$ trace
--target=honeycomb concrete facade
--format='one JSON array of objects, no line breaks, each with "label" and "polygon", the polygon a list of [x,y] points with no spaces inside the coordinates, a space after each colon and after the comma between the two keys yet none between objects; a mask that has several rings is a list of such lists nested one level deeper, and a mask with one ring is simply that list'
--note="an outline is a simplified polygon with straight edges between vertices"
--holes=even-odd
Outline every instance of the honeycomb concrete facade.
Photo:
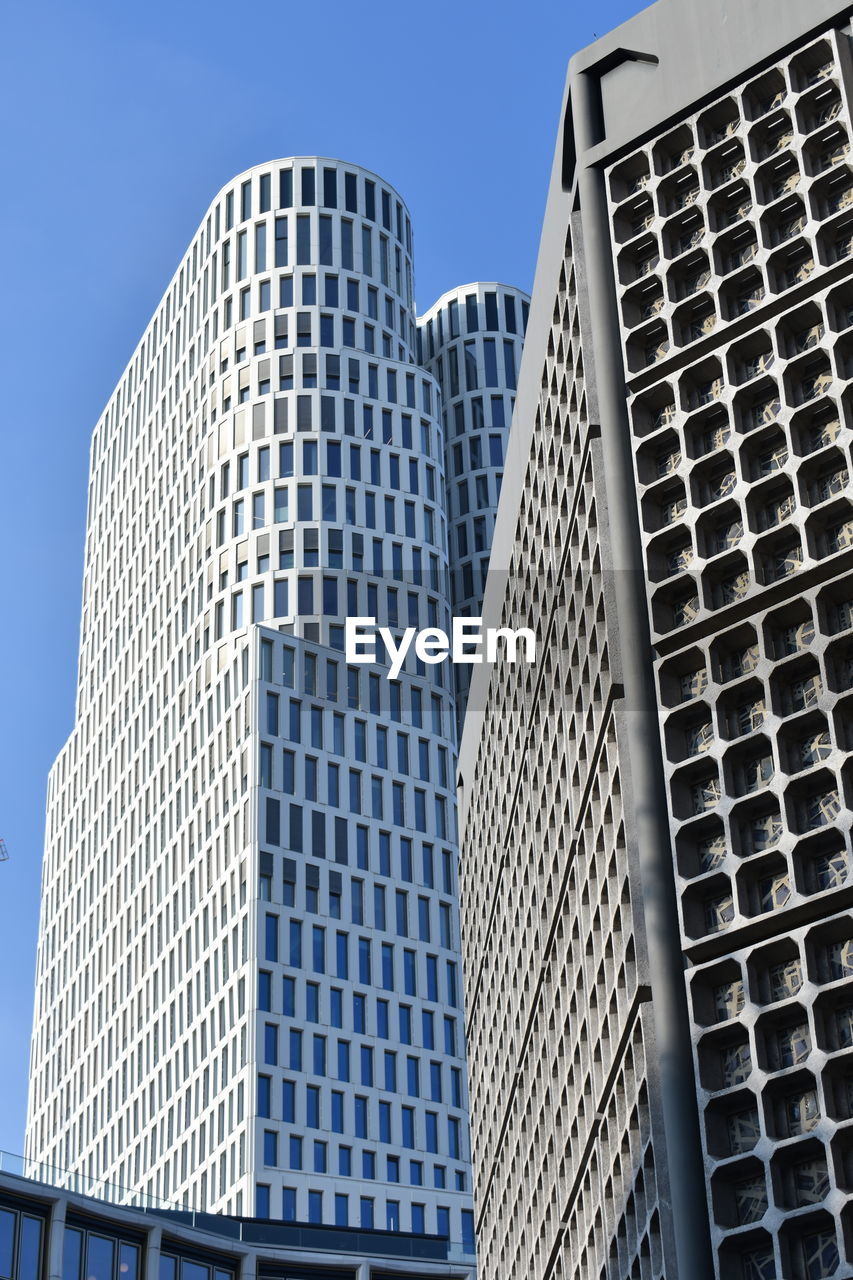
[{"label": "honeycomb concrete facade", "polygon": [[850,484],[853,203],[850,4],[727,0],[714,6],[663,0],[571,61],[483,614],[487,621],[536,626],[546,648],[539,671],[475,673],[460,759],[463,945],[467,969],[476,1199],[482,1276],[788,1280],[852,1276],[853,1015],[850,696],[853,647],[853,489]]}]

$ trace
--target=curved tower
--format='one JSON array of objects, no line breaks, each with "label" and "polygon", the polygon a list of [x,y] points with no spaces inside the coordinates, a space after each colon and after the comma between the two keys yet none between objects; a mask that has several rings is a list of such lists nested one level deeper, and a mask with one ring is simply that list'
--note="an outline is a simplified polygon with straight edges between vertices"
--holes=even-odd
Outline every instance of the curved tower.
[{"label": "curved tower", "polygon": [[[475,617],[480,615],[503,470],[507,438],[514,408],[517,377],[530,301],[527,294],[507,285],[479,282],[447,291],[418,322],[419,360],[437,380],[442,390],[451,573],[452,610],[456,616]],[[454,669],[458,724],[462,728],[472,667],[459,664]]]},{"label": "curved tower", "polygon": [[76,724],[50,776],[27,1144],[30,1159],[119,1185],[128,1200],[142,1192],[213,1211],[443,1234],[470,1242],[471,1221],[456,881],[453,699],[445,668],[409,663],[395,682],[383,667],[346,664],[344,616],[369,615],[394,628],[448,624],[443,445],[438,386],[415,362],[411,223],[402,199],[376,174],[337,161],[306,157],[266,163],[237,176],[213,200],[93,435]]}]

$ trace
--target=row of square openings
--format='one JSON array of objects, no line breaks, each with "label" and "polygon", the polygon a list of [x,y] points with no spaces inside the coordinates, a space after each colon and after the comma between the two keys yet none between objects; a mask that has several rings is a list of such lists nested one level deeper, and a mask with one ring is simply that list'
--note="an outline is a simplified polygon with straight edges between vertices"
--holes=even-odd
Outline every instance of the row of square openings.
[{"label": "row of square openings", "polygon": [[849,696],[853,689],[853,642],[848,637],[829,649],[826,656],[831,691],[844,695],[827,715],[824,681],[817,658],[809,655],[781,665],[770,677],[769,685],[757,677],[741,681],[713,700],[701,699],[669,716],[664,727],[667,758],[674,764],[700,757],[734,742],[756,747],[769,732],[777,741],[777,751],[787,771],[793,773],[830,757],[834,739],[844,751],[852,748],[853,705]]},{"label": "row of square openings", "polygon": [[771,292],[779,293],[808,281],[819,261],[826,266],[847,257],[846,243],[853,206],[853,173],[846,168],[812,190],[811,205],[816,219],[833,221],[818,230],[816,259],[811,237],[802,236],[810,218],[804,201],[794,197],[762,218],[758,232],[750,224],[719,237],[711,250],[702,247],[703,235],[700,213],[681,229],[690,233],[676,242],[688,250],[673,263],[662,266],[656,244],[647,244],[648,253],[619,257],[620,278],[624,286],[622,310],[625,329],[651,324],[673,308],[674,333],[682,335],[683,341],[697,340],[713,331],[705,299],[711,295],[720,297],[720,316],[727,321],[749,313],[766,300],[768,280]]},{"label": "row of square openings", "polygon": [[[763,305],[770,295],[777,295],[808,281],[818,269],[848,259],[853,253],[853,212],[841,215],[817,234],[817,253],[808,239],[801,237],[774,252],[765,265],[756,262],[721,282],[713,278],[711,264],[703,251],[678,264],[667,274],[668,301],[661,280],[657,275],[627,291],[622,305],[626,328],[633,328],[626,342],[628,372],[637,373],[663,359],[675,347],[683,347],[713,335],[719,325],[746,315]],[[754,256],[749,244],[744,253]]]},{"label": "row of square openings", "polygon": [[[781,1072],[808,1071],[828,1055],[847,1053],[853,1046],[853,987],[849,983],[832,990],[821,991],[807,1002],[791,1001],[759,1013],[752,1026],[748,1027],[741,1022],[706,1032],[698,1043],[699,1077],[702,1088],[710,1094],[745,1086],[755,1071],[771,1076]],[[849,1111],[850,1098],[846,1091],[838,1100],[837,1114],[830,1118],[843,1121],[851,1119]],[[787,1089],[791,1082],[791,1076],[783,1076],[779,1082]],[[849,1067],[849,1057],[844,1064]]]},{"label": "row of square openings", "polygon": [[[780,849],[751,860],[739,867],[732,878],[724,872],[716,872],[684,889],[682,899],[684,932],[687,939],[698,940],[738,927],[755,918],[783,910],[817,894],[850,886],[851,858],[841,832],[832,832],[819,838],[798,842],[789,859]],[[679,841],[677,846],[680,868],[711,866],[715,857],[725,862],[730,842],[722,830],[711,829],[711,834],[691,842]],[[755,811],[743,821],[732,820],[730,829],[746,852],[757,838],[778,839],[782,826],[778,811]]]},{"label": "row of square openings", "polygon": [[[853,1211],[845,1209],[839,1225],[830,1212],[823,1208],[807,1212],[787,1213],[774,1248],[774,1233],[762,1227],[745,1228],[726,1236],[718,1248],[718,1274],[726,1280],[833,1280],[851,1274],[843,1262],[844,1257],[853,1260]],[[843,1246],[843,1252],[839,1245],[839,1232]],[[778,1247],[780,1262],[775,1260]]]},{"label": "row of square openings", "polygon": [[711,1180],[712,1203],[715,1223],[725,1228],[739,1227],[762,1221],[769,1208],[774,1207],[786,1213],[822,1204],[836,1186],[849,1195],[853,1192],[853,1132],[839,1133],[827,1145],[815,1136],[778,1149],[766,1165],[757,1155],[743,1159],[716,1171]]},{"label": "row of square openings", "polygon": [[[768,70],[742,90],[715,103],[697,116],[694,121],[687,121],[656,142],[649,152],[641,151],[615,166],[610,175],[611,199],[618,204],[644,191],[656,181],[698,160],[700,150],[705,157],[728,144],[745,130],[753,157],[758,161],[793,142],[793,125],[804,135],[832,125],[842,113],[838,68],[835,53],[828,40],[822,40],[797,55],[790,63],[787,76],[781,66]],[[790,128],[791,138],[785,136]]]},{"label": "row of square openings", "polygon": [[[800,170],[793,162],[777,163],[756,175],[760,205],[765,206],[756,223],[752,221],[754,199],[749,184],[743,178],[706,198],[696,192],[678,213],[670,216],[658,234],[653,216],[647,212],[635,225],[650,224],[617,254],[618,281],[625,287],[646,281],[663,270],[676,276],[677,284],[669,290],[672,299],[689,287],[697,275],[696,254],[707,247],[708,233],[715,237],[708,263],[721,278],[751,263],[764,250],[777,249],[806,231],[809,223],[822,223],[851,209],[851,170],[841,162],[847,157],[846,142],[822,152],[823,175],[814,175],[815,181],[803,185]],[[661,256],[669,261],[677,260],[677,272],[661,266]]]},{"label": "row of square openings", "polygon": [[[629,174],[628,182],[636,181],[632,168],[642,185],[632,198],[621,204],[613,219],[616,242],[626,245],[640,237],[658,230],[657,221],[671,219],[710,198],[709,205],[711,230],[720,231],[733,224],[726,208],[737,199],[730,188],[735,182],[751,203],[753,190],[759,204],[769,205],[801,187],[800,178],[817,179],[850,157],[849,142],[846,126],[840,119],[842,99],[834,89],[820,114],[828,116],[828,122],[819,127],[816,115],[811,122],[815,131],[797,140],[791,115],[780,110],[771,122],[753,131],[746,143],[731,137],[707,155],[700,169],[685,161],[671,176],[655,181],[646,177],[645,157],[636,157],[619,171]],[[663,229],[670,254],[685,251],[678,245],[679,225],[677,221]],[[690,126],[683,126],[678,134],[689,144]]]},{"label": "row of square openings", "polygon": [[[810,1134],[825,1118],[842,1124],[853,1118],[853,1056],[844,1053],[830,1065],[829,1070],[818,1075],[807,1066],[787,1069],[791,1073],[766,1084],[762,1090],[761,1107],[752,1089],[734,1085],[734,1091],[725,1098],[714,1099],[705,1107],[706,1146],[710,1155],[721,1161],[751,1152],[765,1137],[776,1143]],[[742,1055],[733,1054],[734,1062],[719,1064],[724,1073],[726,1068],[742,1066]],[[777,1055],[782,1051],[782,1044],[773,1045]]]},{"label": "row of square openings", "polygon": [[[702,575],[705,608],[718,609],[748,596],[754,583],[764,586],[781,580],[800,570],[808,560],[817,561],[853,548],[853,502],[826,489],[841,483],[849,493],[847,466],[838,455],[808,483],[807,496],[827,505],[807,517],[804,532],[787,522],[800,515],[790,478],[784,477],[776,484],[764,484],[748,492],[746,522],[736,501],[717,506],[697,520],[695,539],[683,520],[676,531],[664,532],[651,541],[646,552],[650,582],[659,583],[698,570]],[[670,606],[674,604],[670,592],[664,592],[658,629],[668,629]]]},{"label": "row of square openings", "polygon": [[[846,424],[853,407],[849,394],[843,401],[843,419],[833,400],[826,398],[793,415],[788,429],[776,424],[775,409],[779,400],[771,390],[768,398],[748,399],[736,404],[732,416],[726,405],[698,414],[655,435],[637,450],[638,483],[646,490],[642,496],[643,527],[648,535],[698,516],[700,510],[718,503],[735,501],[741,480],[740,499],[750,498],[755,532],[763,532],[791,514],[798,503],[811,509],[834,497],[844,497],[848,490],[848,459],[852,441]],[[792,506],[784,500],[785,487],[798,497]],[[740,440],[732,433],[731,416],[737,428],[747,440]],[[753,423],[766,418],[768,424],[757,428]],[[778,489],[780,495],[778,507],[772,507]]]},{"label": "row of square openings", "polygon": [[[651,594],[653,628],[660,634],[687,627],[700,620],[703,616],[751,599],[763,588],[785,582],[810,565],[853,548],[853,513],[845,502],[843,510],[830,509],[810,522],[805,537],[791,524],[758,536],[748,557],[742,550],[720,553],[713,560],[692,562],[693,552],[689,544],[670,548],[667,563],[668,579]],[[659,564],[656,560],[651,566],[654,572]]]},{"label": "row of square openings", "polygon": [[[780,318],[773,329],[759,328],[689,366],[676,380],[661,382],[635,395],[631,405],[634,434],[642,438],[675,424],[679,414],[713,416],[711,412],[732,404],[736,426],[742,433],[775,423],[783,409],[782,396],[792,410],[810,404],[831,390],[834,379],[846,383],[853,374],[853,285],[848,283],[833,291],[826,300],[826,314],[817,302],[809,302]],[[718,443],[712,439],[704,452]]]},{"label": "row of square openings", "polygon": [[[779,398],[767,387],[769,400],[762,393],[759,406],[750,398],[734,406],[733,418],[744,439],[733,434],[729,412],[724,405],[718,412],[694,416],[685,426],[686,449],[674,426],[637,451],[638,481],[645,489],[642,498],[643,527],[649,535],[699,517],[702,511],[717,504],[748,500],[750,527],[757,533],[774,527],[798,509],[812,509],[833,498],[849,496],[850,435],[842,431],[841,420],[833,402],[824,403],[822,414],[799,414],[789,433],[774,422],[760,430],[750,425],[754,415],[771,418]],[[848,395],[845,405],[845,423],[852,406]]]},{"label": "row of square openings", "polygon": [[[732,707],[741,703],[740,688],[745,690],[762,664],[782,664],[777,669],[789,692],[783,695],[781,683],[774,687],[773,711],[777,714],[789,714],[819,706],[826,690],[844,694],[852,686],[846,683],[848,650],[853,641],[853,586],[844,579],[823,588],[815,595],[815,610],[804,596],[766,614],[761,623],[744,623],[713,638],[706,648],[693,647],[662,662],[660,670],[661,703],[666,707],[678,707],[705,696],[716,701],[734,681],[744,682],[738,688],[730,689]],[[816,664],[825,648],[824,677],[819,676]]]},{"label": "row of square openings", "polygon": [[[771,260],[770,276],[777,292],[801,282],[809,274],[790,251],[780,251],[813,223],[822,224],[845,217],[853,205],[850,168],[839,163],[848,156],[846,141],[822,152],[823,175],[801,192],[802,178],[796,162],[776,163],[757,174],[759,204],[766,207],[755,224],[752,220],[753,197],[749,186],[744,179],[708,198],[706,215],[697,188],[678,216],[671,216],[662,229],[662,240],[650,230],[621,250],[617,258],[618,279],[625,289],[632,287],[626,319],[629,324],[649,317],[664,306],[659,276],[667,275],[669,301],[676,301],[699,290],[704,272],[726,278],[753,262],[765,251],[780,250]],[[833,250],[832,228],[824,227],[819,238],[822,262],[838,261],[844,254]],[[752,308],[735,306],[738,290],[733,285],[727,314],[730,319]],[[811,240],[804,240],[796,251],[804,254]],[[708,227],[714,236],[713,246],[707,246]],[[662,266],[662,254],[673,266]]]},{"label": "row of square openings", "polygon": [[750,1003],[755,1014],[764,1007],[801,998],[807,984],[821,987],[842,982],[853,983],[853,931],[849,914],[843,913],[809,928],[800,938],[788,935],[771,941],[749,951],[743,960],[730,956],[694,971],[690,981],[691,1003],[695,1025],[708,1028],[738,1020]]},{"label": "row of square openings", "polygon": [[[797,776],[825,765],[838,766],[837,754],[845,755],[853,745],[853,704],[847,698],[834,712],[831,729],[826,716],[816,710],[797,716],[775,734],[753,733],[725,748],[720,762],[710,759],[707,752],[679,764],[670,781],[673,817],[682,823],[718,810],[724,802],[732,802],[770,788],[775,792],[784,787],[788,829],[804,834],[837,818],[841,808],[851,804],[849,770],[844,773],[843,799],[836,783],[834,772],[829,769],[804,777]],[[826,805],[819,815],[812,813],[818,797],[826,794]],[[709,720],[697,729],[697,734],[713,735]]]}]

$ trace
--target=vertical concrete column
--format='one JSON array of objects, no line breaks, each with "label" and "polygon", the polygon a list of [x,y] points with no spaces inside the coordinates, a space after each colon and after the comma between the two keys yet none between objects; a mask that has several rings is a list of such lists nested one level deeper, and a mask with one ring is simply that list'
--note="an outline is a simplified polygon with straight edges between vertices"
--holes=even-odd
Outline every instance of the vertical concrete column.
[{"label": "vertical concrete column", "polygon": [[67,1200],[63,1198],[55,1203],[52,1209],[49,1222],[45,1261],[48,1280],[61,1280]]},{"label": "vertical concrete column", "polygon": [[584,165],[584,154],[600,140],[600,91],[594,73],[575,74],[571,92],[578,161],[578,179],[599,409],[620,644],[625,686],[625,713],[635,809],[635,835],[641,877],[672,1214],[679,1280],[711,1280],[714,1275],[688,1016],[663,767],[659,748],[658,705],[655,689],[625,383],[604,171]]},{"label": "vertical concrete column", "polygon": [[243,1256],[240,1266],[240,1280],[256,1280],[258,1267],[257,1264],[258,1256],[255,1251],[250,1251]]},{"label": "vertical concrete column", "polygon": [[160,1268],[160,1258],[163,1232],[161,1227],[155,1227],[149,1232],[146,1242],[145,1257],[144,1280],[159,1280]]}]

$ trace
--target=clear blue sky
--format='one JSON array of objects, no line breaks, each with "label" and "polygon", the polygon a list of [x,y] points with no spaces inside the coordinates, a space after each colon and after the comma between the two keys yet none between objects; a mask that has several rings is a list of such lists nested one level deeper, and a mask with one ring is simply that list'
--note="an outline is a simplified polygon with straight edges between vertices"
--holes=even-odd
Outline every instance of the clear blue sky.
[{"label": "clear blue sky", "polygon": [[377,171],[401,192],[413,215],[417,301],[422,312],[448,287],[476,279],[497,279],[530,289],[566,66],[570,54],[644,6],[639,0],[432,0],[422,5],[388,0],[259,3],[242,8],[219,0],[148,0],[144,5],[85,0],[72,5],[37,2],[8,10],[0,65],[5,189],[0,211],[4,296],[0,317],[2,539],[6,574],[0,640],[0,828],[13,856],[0,870],[0,1149],[21,1152],[23,1140],[46,777],[73,721],[89,434],[212,196],[234,173],[277,156],[317,153],[347,159]]}]

